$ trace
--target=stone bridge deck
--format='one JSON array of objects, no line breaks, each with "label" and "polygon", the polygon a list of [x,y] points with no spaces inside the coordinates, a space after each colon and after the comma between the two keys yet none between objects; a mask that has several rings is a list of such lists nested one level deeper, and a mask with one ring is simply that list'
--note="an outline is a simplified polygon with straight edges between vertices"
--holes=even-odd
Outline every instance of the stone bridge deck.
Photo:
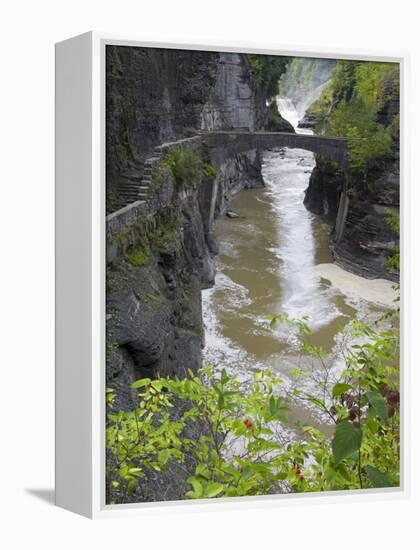
[{"label": "stone bridge deck", "polygon": [[303,149],[308,150],[321,155],[326,158],[337,162],[346,170],[348,167],[348,138],[322,136],[306,134],[297,134],[282,132],[273,132],[259,131],[255,132],[247,131],[216,131],[216,132],[201,133],[203,141],[209,148],[213,150],[211,156],[218,162],[223,162],[224,158],[236,154],[245,152],[254,149],[262,150],[280,147],[286,147]]}]

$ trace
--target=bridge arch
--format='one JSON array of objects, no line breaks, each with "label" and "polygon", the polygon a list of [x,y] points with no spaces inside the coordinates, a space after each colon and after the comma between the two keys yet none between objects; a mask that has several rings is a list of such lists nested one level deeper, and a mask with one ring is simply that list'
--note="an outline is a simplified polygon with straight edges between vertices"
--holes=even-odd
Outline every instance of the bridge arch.
[{"label": "bridge arch", "polygon": [[211,156],[219,156],[222,160],[225,155],[231,156],[240,153],[253,149],[264,150],[279,147],[285,147],[305,149],[321,155],[328,159],[337,162],[346,171],[348,167],[348,142],[347,138],[338,137],[322,136],[312,134],[298,134],[283,132],[273,132],[259,131],[255,132],[245,131],[216,131],[202,134],[203,142],[211,149]]},{"label": "bridge arch", "polygon": [[[226,160],[237,154],[252,150],[264,150],[281,147],[305,149],[320,155],[329,160],[337,162],[343,170],[344,176],[343,186],[341,192],[335,227],[334,237],[337,242],[341,240],[343,234],[349,203],[347,192],[348,188],[348,173],[349,165],[348,142],[347,138],[315,135],[316,134],[299,134],[282,132],[250,131],[215,131],[202,134],[203,145],[207,146],[210,158],[215,165],[220,165]],[[214,195],[212,209],[214,214],[214,205],[216,197]]]}]

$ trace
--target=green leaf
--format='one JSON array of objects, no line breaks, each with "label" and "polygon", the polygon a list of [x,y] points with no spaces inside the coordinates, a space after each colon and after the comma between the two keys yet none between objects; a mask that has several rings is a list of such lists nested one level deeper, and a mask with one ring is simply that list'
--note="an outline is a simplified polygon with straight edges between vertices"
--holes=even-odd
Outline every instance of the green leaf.
[{"label": "green leaf", "polygon": [[206,496],[210,498],[214,497],[221,493],[224,489],[224,487],[221,483],[215,482],[213,482],[208,485],[206,489]]},{"label": "green leaf", "polygon": [[333,388],[332,393],[333,397],[337,397],[343,394],[349,390],[351,389],[351,385],[343,383],[337,383]]},{"label": "green leaf", "polygon": [[388,423],[388,416],[387,403],[383,396],[379,392],[375,391],[368,391],[366,395],[372,408],[373,408],[377,416],[386,424]]},{"label": "green leaf", "polygon": [[392,483],[391,482],[386,474],[371,466],[366,466],[366,470],[367,476],[369,480],[373,487],[378,488],[391,487]]},{"label": "green leaf", "polygon": [[345,421],[337,424],[332,444],[332,448],[335,462],[337,464],[360,449],[362,438],[362,430],[349,422]]},{"label": "green leaf", "polygon": [[203,494],[203,487],[201,483],[198,479],[194,477],[190,477],[187,481],[192,485],[194,491],[193,494],[193,498],[200,498]]},{"label": "green leaf", "polygon": [[171,455],[171,453],[170,449],[162,449],[158,454],[158,459],[160,463],[160,464],[165,465],[168,461]]},{"label": "green leaf", "polygon": [[210,480],[211,476],[210,472],[206,465],[204,464],[198,464],[196,468],[196,475],[199,476],[200,476],[207,480]]},{"label": "green leaf", "polygon": [[223,367],[221,374],[221,383],[222,385],[227,383],[230,379],[230,378],[227,374],[226,368],[225,370]]},{"label": "green leaf", "polygon": [[129,467],[128,474],[130,474],[132,476],[136,476],[136,477],[141,475],[142,471],[140,468],[135,467],[131,467],[130,469]]}]

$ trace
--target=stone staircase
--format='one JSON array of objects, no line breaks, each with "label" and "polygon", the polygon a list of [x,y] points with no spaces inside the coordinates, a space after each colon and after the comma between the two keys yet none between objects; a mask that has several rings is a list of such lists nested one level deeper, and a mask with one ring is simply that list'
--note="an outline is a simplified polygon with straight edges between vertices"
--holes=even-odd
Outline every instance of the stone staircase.
[{"label": "stone staircase", "polygon": [[118,189],[120,208],[137,201],[146,201],[152,180],[153,168],[154,164],[160,161],[161,157],[161,151],[155,151],[152,156],[146,159],[144,163],[137,161],[133,161],[129,169],[124,173],[120,177]]},{"label": "stone staircase", "polygon": [[153,169],[154,164],[159,162],[161,159],[161,155],[154,152],[153,156],[146,159],[144,164],[143,177],[140,184],[138,191],[138,200],[147,200],[149,189],[152,181]]},{"label": "stone staircase", "polygon": [[138,201],[143,202],[147,201],[152,180],[154,164],[158,164],[169,148],[174,147],[189,147],[199,142],[201,145],[201,136],[197,135],[189,138],[183,138],[177,141],[164,143],[155,147],[151,155],[143,162],[138,160],[132,161],[129,168],[120,177],[118,188],[119,209],[123,208],[130,204]]},{"label": "stone staircase", "polygon": [[133,168],[121,175],[118,188],[118,191],[120,202],[125,205],[139,200],[138,196],[139,192],[139,187],[142,181],[142,178],[139,171]]}]

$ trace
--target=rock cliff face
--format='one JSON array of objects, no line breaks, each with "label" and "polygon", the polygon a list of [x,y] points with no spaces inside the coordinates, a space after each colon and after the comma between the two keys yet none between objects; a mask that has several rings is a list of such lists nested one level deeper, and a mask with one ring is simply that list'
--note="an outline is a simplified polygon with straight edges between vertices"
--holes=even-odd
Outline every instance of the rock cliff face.
[{"label": "rock cliff face", "polygon": [[256,86],[253,78],[253,74],[246,57],[242,54],[228,53],[218,53],[216,77],[207,101],[203,108],[201,130],[238,129],[244,129],[252,131],[271,128],[273,130],[294,132],[293,127],[277,114],[277,127],[272,112],[267,107],[267,98],[266,91]]},{"label": "rock cliff face", "polygon": [[343,236],[340,242],[335,242],[333,230],[337,214],[341,189],[343,182],[343,176],[342,172],[318,157],[316,166],[311,175],[309,186],[306,192],[305,201],[307,208],[325,219],[332,227],[331,248],[336,262],[347,270],[368,278],[384,278],[397,281],[398,277],[394,274],[390,273],[386,263],[398,242],[398,236],[393,232],[386,219],[389,215],[389,210],[399,211],[399,162],[398,158],[388,163],[387,167],[382,171],[377,173],[367,189],[360,192],[350,193],[350,201]]},{"label": "rock cliff face", "polygon": [[203,108],[207,101],[216,80],[218,53],[115,46],[107,46],[106,55],[106,165],[107,205],[108,211],[113,211],[124,205],[120,199],[122,174],[132,171],[141,173],[143,162],[156,145],[183,137],[201,127]]},{"label": "rock cliff face", "polygon": [[107,46],[106,57],[106,137],[107,157],[106,161],[107,207],[109,213],[127,204],[122,199],[122,188],[125,174],[141,174],[144,161],[156,145],[192,135],[198,131],[239,128],[254,130],[266,127],[275,130],[294,131],[289,123],[277,115],[276,122],[266,104],[267,98],[264,90],[256,86],[253,72],[245,56],[240,54],[113,46]]},{"label": "rock cliff face", "polygon": [[[387,262],[399,243],[399,238],[387,221],[390,211],[399,212],[400,179],[399,158],[399,136],[398,131],[394,137],[391,157],[383,167],[370,172],[368,182],[361,184],[355,177],[351,178],[349,196],[350,201],[342,239],[336,243],[332,230],[331,247],[336,262],[347,270],[361,275],[367,278],[382,278],[397,281],[398,275],[390,272]],[[341,171],[321,158],[317,158],[317,164],[311,175],[309,186],[306,192],[305,203],[308,209],[320,215],[334,227],[344,177]],[[394,98],[385,103],[377,115],[377,121],[386,127],[392,124],[392,121],[398,119],[399,109],[399,98]]]},{"label": "rock cliff face", "polygon": [[154,215],[138,221],[115,235],[113,239],[123,239],[129,232],[127,250],[116,257],[107,269],[107,384],[117,389],[121,408],[130,405],[132,397],[127,389],[132,381],[142,377],[155,377],[158,373],[165,376],[185,376],[189,368],[195,371],[201,362],[201,348],[203,341],[201,302],[201,289],[212,285],[214,278],[214,268],[207,241],[207,236],[201,210],[201,204],[205,199],[208,182],[197,182],[196,186],[177,192],[172,175],[168,174],[164,184],[172,193],[171,203],[158,208]]},{"label": "rock cliff face", "polygon": [[[256,150],[227,159],[218,169],[216,177],[199,177],[188,185],[179,185],[168,171],[163,171],[156,180],[158,184],[151,199],[154,206],[153,212],[136,220],[108,237],[107,248],[113,252],[108,257],[107,282],[107,385],[118,390],[117,407],[130,407],[134,397],[128,388],[132,381],[143,376],[168,375],[184,376],[188,369],[196,370],[200,366],[203,335],[201,304],[201,289],[213,284],[214,268],[212,257],[216,249],[211,235],[213,218],[225,210],[232,196],[244,186],[261,185],[260,160]],[[119,199],[121,182],[127,171],[141,178],[143,163],[157,145],[193,134],[200,130],[228,129],[237,127],[256,130],[270,124],[271,118],[264,94],[256,88],[252,71],[244,55],[235,54],[107,46],[107,159],[106,172],[108,209],[112,212],[123,205]],[[205,151],[199,151],[202,161],[206,162]]]}]

